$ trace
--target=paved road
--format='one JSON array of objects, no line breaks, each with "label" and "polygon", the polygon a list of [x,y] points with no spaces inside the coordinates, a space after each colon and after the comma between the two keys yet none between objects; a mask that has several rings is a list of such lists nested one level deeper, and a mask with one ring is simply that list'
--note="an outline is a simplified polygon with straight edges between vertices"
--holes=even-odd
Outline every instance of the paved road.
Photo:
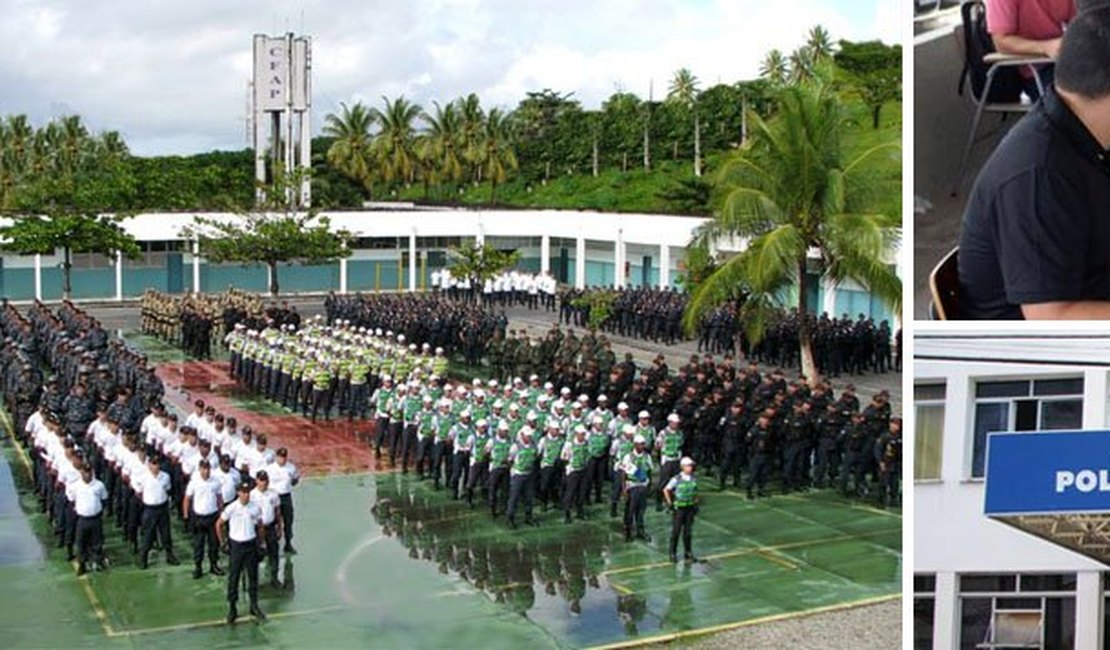
[{"label": "paved road", "polygon": [[[697,350],[696,342],[685,342],[672,346],[613,334],[608,336],[619,359],[627,352],[631,352],[639,364],[649,364],[656,354],[663,353],[672,368],[684,364]],[[902,410],[902,373],[888,373],[879,375],[869,374],[852,377],[843,377],[833,380],[834,386],[838,391],[849,383],[855,384],[863,402],[871,395],[885,389],[889,391],[894,412],[899,415]],[[133,330],[139,328],[139,311],[136,303],[122,304],[101,304],[87,306],[88,311],[101,321],[105,328],[111,330]],[[557,313],[521,308],[507,309],[511,329],[525,328],[532,336],[541,335],[548,330],[557,317]],[[306,318],[322,312],[322,297],[289,299]]]}]

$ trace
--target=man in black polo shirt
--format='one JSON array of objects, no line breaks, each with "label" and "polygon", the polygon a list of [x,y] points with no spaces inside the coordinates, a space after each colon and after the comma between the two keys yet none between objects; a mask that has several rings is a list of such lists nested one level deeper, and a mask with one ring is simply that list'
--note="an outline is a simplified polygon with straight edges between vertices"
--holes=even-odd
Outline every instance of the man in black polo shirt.
[{"label": "man in black polo shirt", "polygon": [[1106,151],[1110,144],[1110,40],[1103,35],[1110,29],[1110,6],[1104,5],[1082,11],[1068,27],[1057,63],[1054,89],[1007,135],[980,173],[965,212],[959,250],[960,317],[977,319],[1110,319],[1110,165]]}]

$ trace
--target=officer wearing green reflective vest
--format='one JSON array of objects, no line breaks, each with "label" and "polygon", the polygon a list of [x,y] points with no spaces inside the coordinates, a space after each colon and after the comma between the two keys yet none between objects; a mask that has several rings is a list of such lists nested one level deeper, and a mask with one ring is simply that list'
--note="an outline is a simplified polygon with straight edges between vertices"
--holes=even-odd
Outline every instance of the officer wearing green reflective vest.
[{"label": "officer wearing green reflective vest", "polygon": [[386,439],[389,428],[389,406],[392,400],[394,392],[393,382],[390,375],[383,375],[382,384],[374,393],[372,400],[374,406],[377,423],[375,441],[375,458],[381,458],[381,446]]},{"label": "officer wearing green reflective vest", "polygon": [[431,453],[435,438],[435,419],[436,413],[434,407],[435,401],[431,395],[425,394],[422,398],[422,408],[416,416],[417,426],[417,448],[415,464],[416,472],[421,480],[425,479],[427,475],[426,470],[429,469]]},{"label": "officer wearing green reflective vest", "polygon": [[587,502],[590,502],[590,493],[593,493],[592,502],[596,504],[602,503],[602,495],[603,482],[611,473],[608,457],[611,440],[602,418],[594,417],[589,423],[588,436],[590,456],[587,472],[588,485],[586,492]]},{"label": "officer wearing green reflective vest", "polygon": [[326,421],[330,419],[331,398],[332,390],[331,382],[333,377],[332,372],[325,361],[321,360],[316,367],[313,376],[312,412],[311,416],[312,422],[316,421],[318,413],[322,411]]},{"label": "officer wearing green reflective vest", "polygon": [[[589,455],[589,450],[585,427],[580,425],[574,429],[573,436],[564,443],[562,454],[566,474],[564,479],[563,498],[564,520],[568,525],[571,521],[571,508],[575,509],[578,519],[582,520],[584,516],[583,507],[585,484],[585,476]],[[558,426],[557,421],[551,420],[548,426]]]},{"label": "officer wearing green reflective vest", "polygon": [[431,473],[433,480],[434,489],[439,490],[441,479],[445,479],[450,470],[448,463],[452,454],[452,442],[450,435],[456,421],[455,416],[451,413],[451,401],[445,398],[439,402],[439,406],[433,422],[434,434],[435,438],[431,456]]},{"label": "officer wearing green reflective vest", "polygon": [[475,428],[469,439],[469,445],[472,451],[469,461],[469,472],[465,487],[466,500],[469,508],[473,509],[474,505],[473,497],[475,490],[487,484],[489,471],[489,455],[488,444],[492,438],[489,428],[489,422],[485,419],[479,419],[476,423]]},{"label": "officer wearing green reflective vest", "polygon": [[520,440],[514,444],[510,451],[509,456],[511,465],[510,474],[510,492],[507,513],[510,527],[515,529],[517,525],[515,516],[519,505],[523,501],[526,525],[537,525],[532,516],[535,482],[535,465],[537,457],[537,449],[533,439],[533,432],[530,427],[524,426],[520,432]]},{"label": "officer wearing green reflective vest", "polygon": [[614,519],[617,515],[617,510],[624,483],[624,477],[621,468],[621,462],[625,456],[633,450],[636,433],[636,426],[626,423],[613,439],[610,450],[611,472],[610,517]]},{"label": "officer wearing green reflective vest", "polygon": [[408,392],[411,388],[406,388],[405,384],[400,383],[389,404],[388,410],[389,414],[389,446],[390,464],[396,467],[396,460],[401,447],[401,442],[404,430],[404,424],[405,402]]},{"label": "officer wearing green reflective vest", "polygon": [[416,458],[418,443],[418,415],[422,406],[422,398],[419,392],[420,385],[414,382],[410,384],[409,392],[405,397],[402,404],[403,429],[402,452],[402,474],[407,474],[410,460]]},{"label": "officer wearing green reflective vest", "polygon": [[677,546],[679,537],[681,534],[684,548],[684,560],[691,562],[698,562],[692,551],[692,529],[695,517],[699,510],[698,484],[694,474],[694,461],[687,456],[680,460],[681,472],[670,480],[662,490],[668,505],[673,510],[669,554],[670,562],[677,562]]},{"label": "officer wearing green reflective vest", "polygon": [[486,450],[489,457],[488,498],[491,514],[495,519],[498,515],[499,497],[504,496],[509,486],[509,453],[513,444],[513,440],[510,435],[509,424],[503,420],[498,426],[492,439],[487,442]]},{"label": "officer wearing green reflective vest", "polygon": [[558,491],[563,473],[561,455],[564,443],[564,439],[558,428],[553,426],[547,429],[546,435],[542,436],[539,442],[538,447],[540,462],[538,493],[544,511],[546,512],[551,504],[558,502]]},{"label": "officer wearing green reflective vest", "polygon": [[625,540],[631,542],[633,535],[633,526],[635,526],[637,537],[645,541],[650,541],[644,526],[644,512],[647,506],[647,492],[649,488],[654,468],[652,457],[646,448],[647,439],[638,435],[634,439],[633,450],[623,457],[620,467],[624,477],[624,492],[626,499],[624,518]]},{"label": "officer wearing green reflective vest", "polygon": [[[656,446],[660,456],[660,486],[665,485],[671,478],[679,473],[679,461],[682,455],[682,449],[684,442],[684,433],[679,427],[681,418],[675,413],[671,413],[667,419],[668,425],[661,430],[656,438]],[[662,489],[656,491],[656,511],[662,511]]]}]

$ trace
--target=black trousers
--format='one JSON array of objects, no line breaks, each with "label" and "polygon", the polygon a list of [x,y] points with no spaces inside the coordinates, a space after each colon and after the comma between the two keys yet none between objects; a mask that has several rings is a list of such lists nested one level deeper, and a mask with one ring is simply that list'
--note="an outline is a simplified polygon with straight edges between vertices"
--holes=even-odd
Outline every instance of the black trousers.
[{"label": "black trousers", "polygon": [[218,542],[215,532],[215,522],[219,512],[206,515],[199,515],[194,512],[190,516],[193,535],[193,557],[195,565],[199,568],[202,564],[206,549],[210,566],[217,566],[219,558],[219,551]]},{"label": "black trousers", "polygon": [[583,506],[585,482],[585,470],[575,470],[567,474],[565,478],[563,498],[563,508],[568,518],[573,508],[580,519],[583,517]]},{"label": "black trousers", "polygon": [[77,552],[80,566],[84,567],[89,560],[99,562],[103,561],[103,524],[101,514],[93,517],[77,517],[76,534]]},{"label": "black trousers", "polygon": [[676,507],[672,517],[672,528],[670,540],[670,554],[675,555],[677,550],[677,546],[680,534],[682,538],[684,549],[684,553],[688,556],[692,555],[692,528],[696,512],[696,506],[689,506],[685,507]]},{"label": "black trousers", "polygon": [[637,533],[643,535],[645,530],[644,521],[644,515],[647,505],[647,497],[648,485],[641,485],[628,487],[624,516],[624,525],[626,532],[630,534],[634,526]]},{"label": "black trousers", "polygon": [[402,472],[407,474],[409,463],[411,457],[415,462],[418,442],[417,435],[417,424],[408,424],[404,426],[402,448]]},{"label": "black trousers", "polygon": [[263,531],[265,546],[265,556],[268,564],[270,579],[276,579],[278,574],[278,568],[279,550],[278,545],[279,541],[277,531],[276,522],[268,525],[263,525]]},{"label": "black trousers", "polygon": [[141,557],[146,558],[153,544],[155,533],[157,535],[168,555],[173,553],[172,542],[170,531],[170,524],[168,502],[155,506],[144,505],[141,517],[142,536]]},{"label": "black trousers", "polygon": [[397,456],[400,451],[403,433],[403,423],[399,420],[391,422],[389,432],[390,436],[389,441],[389,446],[390,464],[395,465]]},{"label": "black trousers", "polygon": [[662,489],[669,481],[669,480],[680,472],[679,460],[669,460],[661,465],[660,476],[658,487],[655,491],[656,503],[657,509],[661,509],[662,505]]},{"label": "black trousers", "polygon": [[248,595],[251,606],[256,606],[258,601],[258,579],[259,575],[257,558],[258,550],[257,543],[254,539],[243,543],[231,540],[229,544],[229,564],[227,597],[230,604],[235,605],[239,598],[239,587],[242,571],[246,571],[248,586]]},{"label": "black trousers", "polygon": [[591,491],[593,496],[592,502],[601,504],[602,500],[601,496],[604,476],[608,473],[608,467],[607,456],[591,456],[588,461],[587,472],[589,483],[586,490],[588,501]]},{"label": "black trousers", "polygon": [[381,449],[383,445],[386,441],[389,429],[389,418],[386,416],[379,416],[375,419],[377,424],[375,435],[375,450],[376,456],[380,457]]},{"label": "black trousers", "polygon": [[437,440],[432,448],[431,471],[435,488],[438,489],[441,478],[449,478],[451,469],[448,465],[449,460],[452,456],[452,443],[448,440]]},{"label": "black trousers", "polygon": [[293,536],[294,508],[292,494],[279,494],[280,502],[280,511],[283,524],[284,540],[286,545],[290,545]]},{"label": "black trousers", "polygon": [[448,489],[452,494],[453,498],[458,499],[460,486],[465,486],[469,469],[469,465],[470,451],[456,451],[453,455],[452,466],[448,483]]},{"label": "black trousers", "polygon": [[724,452],[720,468],[720,487],[724,490],[728,477],[732,477],[734,487],[740,487],[741,461],[741,450],[736,447],[729,447]]},{"label": "black trousers", "polygon": [[491,511],[496,515],[500,497],[505,495],[505,490],[508,486],[509,482],[509,468],[504,466],[498,466],[489,470],[488,487],[488,500]]},{"label": "black trousers", "polygon": [[510,492],[507,513],[510,519],[514,519],[519,503],[523,501],[526,521],[531,521],[532,517],[534,496],[535,481],[533,472],[528,474],[522,474],[512,475],[510,479]]},{"label": "black trousers", "polygon": [[757,453],[750,458],[749,475],[747,483],[747,490],[750,495],[755,487],[762,494],[766,484],[769,467],[768,458],[766,454],[762,453]]}]

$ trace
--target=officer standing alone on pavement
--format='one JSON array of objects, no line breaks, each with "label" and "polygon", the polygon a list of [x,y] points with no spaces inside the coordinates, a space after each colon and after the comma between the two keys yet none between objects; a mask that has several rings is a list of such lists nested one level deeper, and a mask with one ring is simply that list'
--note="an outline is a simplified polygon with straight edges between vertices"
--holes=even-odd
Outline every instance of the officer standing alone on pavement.
[{"label": "officer standing alone on pavement", "polygon": [[262,513],[258,506],[250,500],[251,486],[245,482],[239,485],[237,492],[237,499],[223,509],[217,523],[217,532],[221,545],[228,544],[229,562],[227,598],[229,603],[227,622],[232,625],[238,617],[237,607],[241,574],[245,570],[247,575],[250,612],[259,621],[264,620],[265,616],[258,606],[258,541],[262,534]]},{"label": "officer standing alone on pavement", "polygon": [[694,461],[687,456],[680,461],[681,469],[679,474],[671,478],[663,490],[664,498],[673,512],[669,552],[669,558],[672,563],[677,561],[677,544],[681,534],[684,548],[684,560],[691,562],[698,562],[692,552],[692,529],[695,517],[699,510],[699,501],[697,480],[694,475]]}]

